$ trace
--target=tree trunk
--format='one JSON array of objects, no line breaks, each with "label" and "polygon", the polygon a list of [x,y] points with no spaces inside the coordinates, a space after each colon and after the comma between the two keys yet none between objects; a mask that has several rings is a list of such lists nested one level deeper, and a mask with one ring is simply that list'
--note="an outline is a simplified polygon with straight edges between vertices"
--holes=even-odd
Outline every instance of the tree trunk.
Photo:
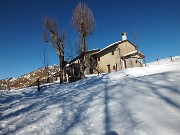
[{"label": "tree trunk", "polygon": [[85,40],[85,36],[82,36],[82,53],[85,53],[86,49]]},{"label": "tree trunk", "polygon": [[63,70],[64,75],[63,79],[64,77],[64,82],[68,81],[67,80],[66,73],[66,65],[65,63]]},{"label": "tree trunk", "polygon": [[81,57],[81,64],[80,69],[81,67],[80,71],[81,70],[80,78],[84,77],[84,69],[85,55],[86,50],[85,45],[85,39],[86,37],[82,35],[82,44]]},{"label": "tree trunk", "polygon": [[60,56],[60,77],[59,75],[60,79],[60,84],[63,83],[63,66],[64,68],[63,63],[64,63],[63,56]]}]

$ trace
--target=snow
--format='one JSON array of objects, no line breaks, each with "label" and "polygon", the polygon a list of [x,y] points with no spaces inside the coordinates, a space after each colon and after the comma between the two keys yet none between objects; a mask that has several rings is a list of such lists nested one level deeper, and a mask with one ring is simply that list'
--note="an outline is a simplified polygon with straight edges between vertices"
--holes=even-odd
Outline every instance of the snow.
[{"label": "snow", "polygon": [[144,55],[142,53],[136,50],[134,51],[133,51],[122,56],[124,57],[137,53],[142,54],[140,55]]},{"label": "snow", "polygon": [[24,75],[24,78],[29,79],[31,78],[31,75],[29,73],[28,75]]},{"label": "snow", "polygon": [[123,57],[128,56],[135,53],[140,52],[136,50],[134,51],[133,51],[122,56],[125,56]]},{"label": "snow", "polygon": [[98,52],[99,53],[105,50],[110,47],[115,45],[116,44],[121,43],[123,41],[118,41],[116,42],[115,42],[107,46]]},{"label": "snow", "polygon": [[87,51],[87,52],[91,51],[95,51],[100,49],[98,48],[94,49],[92,49]]},{"label": "snow", "polygon": [[168,57],[167,59],[159,60],[159,66],[157,62],[148,63],[146,67],[142,67],[132,68],[107,74],[96,76],[90,76],[77,82],[58,85],[60,84],[44,85],[39,93],[36,87],[33,87],[25,89],[8,91],[0,91],[0,135],[35,135],[39,134],[48,135],[179,135],[180,131],[180,60],[180,56],[173,57],[173,63]]},{"label": "snow", "polygon": [[71,64],[66,64],[66,67],[69,67],[70,65]]},{"label": "snow", "polygon": [[10,78],[10,82],[14,82],[12,81],[16,80],[16,78],[12,78],[11,80]]}]

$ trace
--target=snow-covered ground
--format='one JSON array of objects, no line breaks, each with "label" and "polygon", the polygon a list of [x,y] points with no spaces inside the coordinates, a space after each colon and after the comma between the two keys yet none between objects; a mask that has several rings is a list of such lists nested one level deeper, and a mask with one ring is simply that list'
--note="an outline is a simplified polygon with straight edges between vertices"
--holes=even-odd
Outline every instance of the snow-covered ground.
[{"label": "snow-covered ground", "polygon": [[96,76],[92,76],[74,83],[58,85],[60,84],[43,87],[39,93],[36,87],[34,87],[17,91],[0,91],[0,134],[5,135],[9,134],[14,135],[89,135],[180,135],[180,57],[178,56],[173,58],[173,62],[169,59],[160,60],[159,62],[149,63],[147,67],[133,68],[107,74]]}]

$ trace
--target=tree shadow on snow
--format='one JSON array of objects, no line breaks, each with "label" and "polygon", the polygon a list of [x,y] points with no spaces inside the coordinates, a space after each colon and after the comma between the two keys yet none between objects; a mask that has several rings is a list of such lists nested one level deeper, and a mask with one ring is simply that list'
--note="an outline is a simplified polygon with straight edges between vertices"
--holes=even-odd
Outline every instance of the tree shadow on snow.
[{"label": "tree shadow on snow", "polygon": [[[158,96],[161,99],[165,102],[172,107],[173,107],[179,110],[180,108],[180,104],[175,101],[169,96],[165,95],[164,92],[170,92],[175,94],[176,95],[180,95],[180,89],[177,85],[178,81],[174,83],[172,82],[174,81],[169,81],[172,79],[172,75],[175,74],[177,75],[177,72],[165,72],[163,73],[154,74],[147,77],[149,78],[147,79],[148,78],[144,79],[134,78],[132,79],[136,82],[140,82],[138,83],[144,84],[150,88],[151,92]],[[156,80],[158,81],[159,80],[163,80],[163,82],[162,83],[158,83],[157,85]],[[148,80],[148,79],[155,80],[154,82]],[[145,75],[144,77],[146,77]],[[175,77],[174,79],[176,79]]]},{"label": "tree shadow on snow", "polygon": [[[16,94],[14,95],[9,95],[1,101],[2,105],[4,103],[5,105],[0,107],[0,111],[4,111],[7,109],[15,107],[24,103],[28,102],[28,105],[18,109],[8,114],[0,116],[0,120],[5,120],[15,116],[19,116],[22,112],[27,114],[33,112],[43,111],[52,106],[57,105],[61,110],[62,108],[62,113],[57,118],[59,121],[56,126],[60,128],[56,128],[58,133],[53,134],[66,134],[69,132],[79,124],[83,124],[83,122],[89,118],[83,113],[90,107],[90,103],[98,97],[98,95],[102,94],[103,99],[103,105],[104,119],[103,123],[104,127],[105,135],[118,135],[118,133],[113,129],[111,125],[112,123],[112,119],[110,113],[110,105],[109,107],[110,100],[117,100],[123,108],[125,112],[128,116],[127,117],[131,119],[131,126],[132,124],[131,130],[133,130],[133,123],[137,124],[134,120],[130,111],[126,105],[126,103],[120,102],[120,99],[115,99],[115,98],[110,91],[116,87],[120,89],[124,87],[125,83],[112,84],[108,74],[102,75],[95,77],[86,78],[76,82],[71,83],[64,85],[59,85],[47,87],[42,88],[39,93],[35,88],[30,91],[25,91],[21,93],[21,95]],[[180,89],[170,85],[156,84],[152,83],[146,79],[133,78],[129,81],[135,81],[141,83],[143,83],[149,87],[155,95],[156,95],[165,102],[176,109],[180,109],[180,105],[170,98],[164,95],[157,89],[160,88],[169,91],[173,92],[176,94],[180,94]],[[149,76],[149,78],[154,79],[154,78],[158,79],[166,78],[165,83],[171,83],[168,78],[172,73],[170,72],[154,75]],[[32,124],[36,122],[36,120],[39,120],[43,117],[38,117],[38,119],[30,121],[31,122],[26,124]],[[88,132],[85,126],[82,126],[85,133]],[[14,132],[18,131],[18,130],[23,127],[20,127],[13,131]],[[31,103],[32,100],[37,101]],[[124,77],[122,80],[126,81]],[[23,125],[21,122],[19,125]],[[142,94],[147,94],[146,92]],[[45,117],[47,116],[42,116]]]}]

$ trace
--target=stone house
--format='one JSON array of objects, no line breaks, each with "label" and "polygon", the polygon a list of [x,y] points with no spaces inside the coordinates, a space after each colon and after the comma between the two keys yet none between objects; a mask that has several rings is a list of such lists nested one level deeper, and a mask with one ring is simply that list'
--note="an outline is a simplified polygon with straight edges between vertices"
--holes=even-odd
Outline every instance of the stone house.
[{"label": "stone house", "polygon": [[[119,41],[112,44],[108,46],[101,50],[97,49],[91,50],[86,52],[85,55],[85,59],[86,60],[82,59],[81,55],[78,56],[72,60],[67,63],[66,69],[68,81],[74,81],[79,79],[82,78],[80,69],[82,69],[81,66],[83,66],[85,75],[94,74],[104,73],[108,73],[119,70],[125,69],[127,68],[138,67],[142,66],[142,60],[145,56],[140,52],[138,51],[136,46],[128,40],[127,41],[127,37],[126,33],[123,33],[122,36],[122,41]],[[84,64],[79,64],[82,62]]]},{"label": "stone house", "polygon": [[139,67],[142,66],[142,58],[146,57],[142,54],[142,53],[138,51],[136,46],[128,40],[127,39],[126,33],[123,33],[122,36],[122,41],[119,41],[112,44],[103,49],[94,55],[93,56],[93,57],[96,61],[97,68],[101,68],[101,71],[105,73],[110,73],[110,72],[124,69],[129,68],[135,67]]},{"label": "stone house", "polygon": [[[70,81],[77,80],[81,78],[82,77],[81,74],[82,70],[81,72],[81,66],[83,65],[84,73],[85,75],[92,74],[93,74],[93,66],[94,68],[93,64],[94,64],[92,60],[94,54],[98,53],[101,50],[99,49],[95,49],[85,52],[85,59],[87,60],[82,59],[82,56],[80,55],[73,59],[74,60],[69,61],[66,67],[67,78],[69,82]],[[79,64],[82,62],[83,64]]]}]

